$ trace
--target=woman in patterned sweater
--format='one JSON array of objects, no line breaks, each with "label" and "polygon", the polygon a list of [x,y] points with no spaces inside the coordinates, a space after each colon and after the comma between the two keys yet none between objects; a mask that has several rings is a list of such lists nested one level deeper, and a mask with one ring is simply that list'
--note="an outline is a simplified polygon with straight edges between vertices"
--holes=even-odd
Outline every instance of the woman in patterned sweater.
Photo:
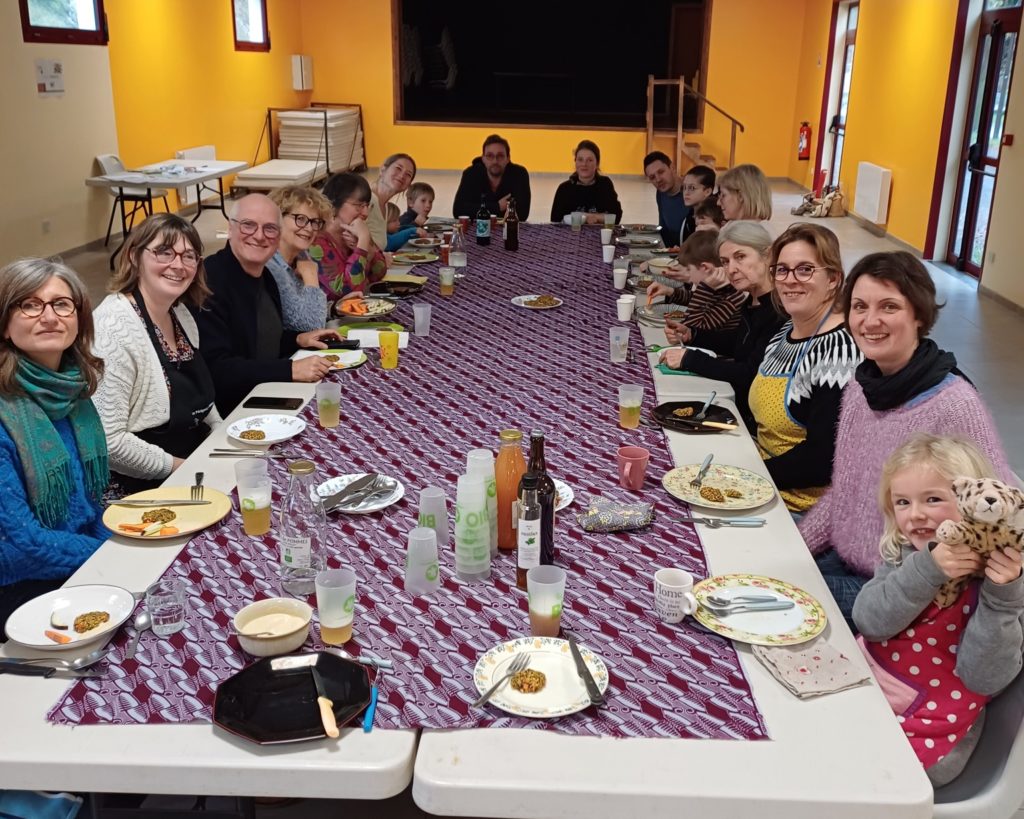
[{"label": "woman in patterned sweater", "polygon": [[748,401],[756,426],[756,442],[760,453],[788,508],[799,515],[811,507],[830,484],[836,427],[843,389],[850,380],[862,356],[846,328],[839,304],[844,278],[838,240],[829,229],[813,224],[797,223],[788,228],[773,244],[771,269],[775,286],[773,299],[790,318],[770,341],[750,388]]}]

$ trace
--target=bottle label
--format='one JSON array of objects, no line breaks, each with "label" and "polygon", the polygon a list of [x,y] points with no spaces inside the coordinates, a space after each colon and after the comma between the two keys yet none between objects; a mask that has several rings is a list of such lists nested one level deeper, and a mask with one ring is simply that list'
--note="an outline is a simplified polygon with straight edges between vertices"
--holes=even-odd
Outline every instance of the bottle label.
[{"label": "bottle label", "polygon": [[312,551],[311,546],[311,537],[283,535],[279,538],[281,553],[281,563],[287,568],[310,568]]},{"label": "bottle label", "polygon": [[503,240],[507,240],[509,233],[509,228],[508,224],[507,219],[503,226],[502,236]]},{"label": "bottle label", "polygon": [[477,238],[489,238],[491,234],[490,221],[489,217],[486,219],[476,219],[476,234]]},{"label": "bottle label", "polygon": [[539,519],[532,520],[520,519],[518,523],[517,554],[518,567],[527,570],[540,564],[541,539],[541,523]]}]

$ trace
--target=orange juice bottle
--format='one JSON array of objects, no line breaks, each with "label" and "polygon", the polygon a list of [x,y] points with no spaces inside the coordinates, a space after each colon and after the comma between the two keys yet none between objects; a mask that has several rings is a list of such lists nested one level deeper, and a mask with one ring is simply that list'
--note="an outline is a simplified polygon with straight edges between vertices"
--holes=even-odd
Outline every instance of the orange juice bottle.
[{"label": "orange juice bottle", "polygon": [[509,429],[499,432],[500,447],[495,463],[495,472],[497,499],[498,533],[498,551],[513,552],[517,549],[516,522],[514,506],[518,499],[519,483],[526,470],[526,464],[521,448],[522,434],[520,430]]}]

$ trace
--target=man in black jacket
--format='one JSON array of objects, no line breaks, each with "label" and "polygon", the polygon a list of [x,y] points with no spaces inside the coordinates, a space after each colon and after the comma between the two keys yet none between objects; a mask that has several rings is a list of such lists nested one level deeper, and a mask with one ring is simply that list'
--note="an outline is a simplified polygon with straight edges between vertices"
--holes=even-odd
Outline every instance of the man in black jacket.
[{"label": "man in black jacket", "polygon": [[264,266],[278,249],[282,217],[278,206],[263,194],[253,194],[238,200],[231,209],[227,246],[204,260],[207,282],[213,294],[197,318],[201,341],[201,351],[213,377],[218,411],[226,417],[254,386],[263,382],[318,381],[329,372],[331,364],[319,355],[293,361],[288,358],[300,347],[327,348],[321,339],[338,337],[334,330],[317,330],[299,334],[283,329],[280,295],[273,277]]},{"label": "man in black jacket", "polygon": [[483,145],[482,156],[474,159],[471,165],[464,170],[454,199],[453,216],[475,216],[479,209],[482,195],[489,213],[501,216],[505,214],[510,196],[515,198],[517,216],[522,221],[526,221],[529,215],[531,195],[528,171],[523,166],[510,162],[510,147],[507,140],[496,134],[487,137]]}]

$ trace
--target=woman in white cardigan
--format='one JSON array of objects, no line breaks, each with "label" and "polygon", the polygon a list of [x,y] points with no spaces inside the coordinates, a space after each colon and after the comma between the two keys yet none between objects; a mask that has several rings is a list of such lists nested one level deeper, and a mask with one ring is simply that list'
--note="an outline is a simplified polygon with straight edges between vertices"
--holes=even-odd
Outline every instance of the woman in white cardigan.
[{"label": "woman in white cardigan", "polygon": [[187,458],[220,419],[215,406],[212,378],[199,352],[198,328],[189,308],[199,309],[209,295],[202,263],[203,245],[194,225],[175,214],[163,213],[153,215],[130,234],[108,287],[111,294],[94,311],[96,330],[95,353],[105,360],[105,372],[93,399],[101,417],[108,442],[110,467],[127,489],[135,489],[160,483]]}]

